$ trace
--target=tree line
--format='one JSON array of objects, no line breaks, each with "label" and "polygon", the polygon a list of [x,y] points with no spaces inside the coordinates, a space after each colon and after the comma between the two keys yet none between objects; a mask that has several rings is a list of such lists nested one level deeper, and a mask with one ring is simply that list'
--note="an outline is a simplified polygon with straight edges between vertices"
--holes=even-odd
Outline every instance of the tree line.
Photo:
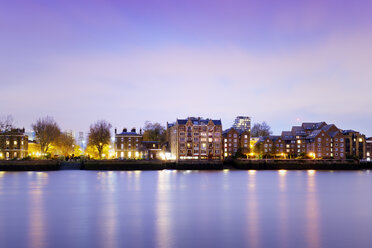
[{"label": "tree line", "polygon": [[[37,142],[40,146],[41,155],[45,157],[51,156],[52,151],[57,154],[64,156],[68,156],[72,154],[79,157],[82,152],[80,148],[76,143],[75,138],[65,132],[62,132],[60,127],[54,119],[53,117],[48,116],[41,118],[31,125]],[[89,132],[87,139],[87,147],[85,151],[90,156],[96,158],[103,158],[108,153],[110,146],[112,125],[108,122],[104,120],[99,120],[90,125]],[[166,140],[166,130],[164,126],[159,123],[153,123],[147,120],[144,125],[143,140],[146,141],[158,141],[163,144]],[[272,132],[270,127],[266,122],[254,124],[251,133],[252,137],[266,136],[271,135]],[[14,128],[13,118],[10,116],[0,118],[0,131],[4,132],[9,131]]]}]

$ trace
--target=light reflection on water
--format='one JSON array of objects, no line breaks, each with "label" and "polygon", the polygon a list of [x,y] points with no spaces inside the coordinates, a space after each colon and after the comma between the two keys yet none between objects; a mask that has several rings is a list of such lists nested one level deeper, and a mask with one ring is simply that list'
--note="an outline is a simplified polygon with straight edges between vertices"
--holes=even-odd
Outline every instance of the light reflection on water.
[{"label": "light reflection on water", "polygon": [[368,247],[372,242],[372,235],[367,231],[372,229],[372,174],[368,171],[349,172],[303,171],[254,171],[238,171],[230,170],[209,172],[164,170],[165,171],[96,171],[20,172],[0,172],[0,247],[172,247],[321,247],[326,245],[330,247]]}]

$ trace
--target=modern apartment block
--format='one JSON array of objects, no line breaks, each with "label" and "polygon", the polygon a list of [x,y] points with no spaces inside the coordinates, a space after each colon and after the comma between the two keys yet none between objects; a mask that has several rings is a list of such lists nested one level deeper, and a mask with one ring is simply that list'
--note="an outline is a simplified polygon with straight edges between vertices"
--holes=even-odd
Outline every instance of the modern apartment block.
[{"label": "modern apartment block", "polygon": [[239,150],[240,149],[241,154],[248,154],[250,150],[250,130],[248,129],[245,130],[243,129],[238,130],[233,127],[229,129],[228,129],[223,132],[223,154],[225,158],[230,157],[234,157]]},{"label": "modern apartment block", "polygon": [[[284,143],[283,153],[286,157],[293,158],[310,154],[315,158],[331,158],[338,159],[357,158],[362,159],[366,158],[366,147],[365,136],[353,130],[342,130],[338,128],[333,124],[328,124],[325,122],[315,122],[313,123],[304,123],[300,126],[293,126],[291,131],[283,131],[281,135],[281,139]],[[278,153],[278,150],[273,148],[280,148],[280,144],[274,144],[273,138],[274,136],[263,137],[255,144],[261,149],[256,149],[262,154],[270,154],[274,155]],[[261,148],[261,144],[265,145]]]},{"label": "modern apartment block", "polygon": [[141,159],[142,157],[142,146],[143,136],[141,132],[137,133],[135,128],[133,128],[130,132],[125,128],[124,127],[123,132],[119,133],[118,134],[116,128],[115,131],[115,152],[116,158],[125,159]]},{"label": "modern apartment block", "polygon": [[28,138],[26,134],[25,136],[25,130],[23,129],[12,129],[9,131],[0,132],[0,159],[7,159],[5,160],[14,159],[21,159],[27,156],[28,154]]},{"label": "modern apartment block", "polygon": [[249,131],[250,133],[251,127],[251,118],[247,116],[237,116],[232,127],[233,128],[238,131],[240,132]]},{"label": "modern apartment block", "polygon": [[204,119],[200,118],[190,117],[186,119],[177,119],[175,123],[167,124],[167,129],[168,149],[170,149],[171,156],[178,160],[203,160],[207,159],[220,160],[223,158],[222,149],[222,125],[221,120]]}]

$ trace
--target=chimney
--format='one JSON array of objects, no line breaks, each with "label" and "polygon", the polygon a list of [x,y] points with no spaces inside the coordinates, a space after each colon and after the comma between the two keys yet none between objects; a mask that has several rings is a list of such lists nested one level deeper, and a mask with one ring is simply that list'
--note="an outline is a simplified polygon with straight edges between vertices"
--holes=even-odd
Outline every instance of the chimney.
[{"label": "chimney", "polygon": [[127,132],[127,128],[125,128],[124,127],[123,132]]},{"label": "chimney", "polygon": [[115,136],[117,133],[117,128],[115,128]]},{"label": "chimney", "polygon": [[140,134],[142,134],[142,129],[140,129]]},{"label": "chimney", "polygon": [[136,129],[135,128],[131,128],[133,129],[130,131],[135,133],[136,131]]}]

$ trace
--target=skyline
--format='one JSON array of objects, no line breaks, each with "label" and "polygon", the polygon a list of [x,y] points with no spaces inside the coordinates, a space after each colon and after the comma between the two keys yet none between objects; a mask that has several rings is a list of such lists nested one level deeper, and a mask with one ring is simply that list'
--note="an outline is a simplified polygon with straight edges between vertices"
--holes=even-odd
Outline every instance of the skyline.
[{"label": "skyline", "polygon": [[266,121],[272,128],[274,135],[301,122],[324,121],[335,124],[342,129],[354,129],[372,137],[372,101],[368,93],[372,91],[371,77],[372,45],[372,18],[368,15],[372,10],[372,3],[367,1],[310,1],[306,2],[290,1],[273,2],[267,1],[189,1],[185,3],[169,1],[154,1],[150,3],[137,1],[65,1],[61,2],[35,1],[1,1],[0,6],[0,26],[3,36],[0,41],[0,84],[2,91],[0,116],[11,114],[18,126],[28,128],[39,118],[48,115],[54,117],[63,130],[86,131],[95,120],[104,119],[119,129],[136,127],[141,128],[147,120],[163,124],[191,116],[200,116],[206,118],[222,119],[224,129],[231,126],[236,116],[245,115],[252,117],[252,123]]}]

